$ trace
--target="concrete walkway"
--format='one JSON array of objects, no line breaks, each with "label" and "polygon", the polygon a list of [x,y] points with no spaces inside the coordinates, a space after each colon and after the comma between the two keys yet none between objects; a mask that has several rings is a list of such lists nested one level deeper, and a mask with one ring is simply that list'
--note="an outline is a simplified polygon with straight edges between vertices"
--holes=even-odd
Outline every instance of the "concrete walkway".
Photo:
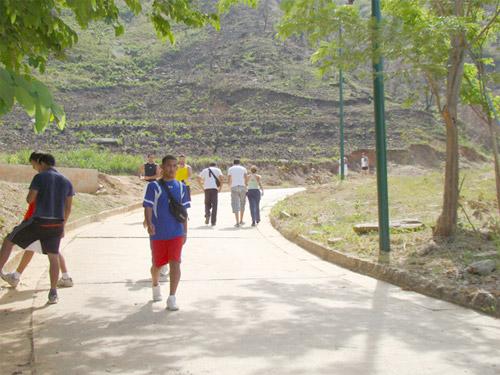
[{"label": "concrete walkway", "polygon": [[[60,290],[60,304],[45,307],[48,283],[45,258],[37,257],[19,290],[0,297],[1,309],[9,312],[0,324],[2,339],[18,337],[19,343],[2,347],[0,361],[24,354],[27,363],[17,373],[58,374],[212,374],[217,375],[308,374],[454,374],[500,374],[500,321],[463,308],[400,289],[385,283],[353,273],[320,260],[282,238],[270,225],[267,218],[271,205],[294,190],[267,190],[263,204],[266,217],[258,228],[234,229],[228,194],[221,196],[219,223],[215,230],[203,224],[202,196],[194,196],[188,243],[183,254],[183,277],[178,293],[179,312],[166,312],[164,302],[152,303],[149,276],[150,257],[147,237],[142,225],[142,212],[136,212],[84,227],[67,239],[64,248],[75,284],[74,288]],[[17,332],[11,327],[15,320],[26,329]],[[164,283],[164,295],[169,286]]]}]

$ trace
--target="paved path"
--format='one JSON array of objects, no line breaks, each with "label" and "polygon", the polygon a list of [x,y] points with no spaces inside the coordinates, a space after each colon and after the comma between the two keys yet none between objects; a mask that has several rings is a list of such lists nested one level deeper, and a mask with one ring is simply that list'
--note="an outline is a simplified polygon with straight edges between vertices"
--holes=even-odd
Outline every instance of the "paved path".
[{"label": "paved path", "polygon": [[[460,307],[402,290],[389,284],[353,273],[320,260],[282,238],[265,219],[258,228],[233,229],[228,196],[223,194],[221,204],[219,224],[215,230],[202,225],[202,196],[194,197],[188,244],[183,253],[183,277],[178,294],[179,312],[165,312],[164,303],[152,303],[148,271],[150,263],[148,240],[142,227],[142,214],[138,211],[83,228],[66,240],[65,251],[76,284],[74,288],[61,290],[59,305],[45,306],[48,283],[44,258],[39,257],[30,270],[30,279],[39,280],[35,293],[25,285],[19,291],[9,293],[10,299],[0,300],[11,313],[10,317],[25,313],[24,322],[33,326],[34,371],[38,374],[212,374],[217,375],[306,374],[453,374],[500,374],[500,321]],[[272,204],[293,190],[267,191],[263,204],[266,215]],[[14,333],[1,324],[2,334],[11,338]],[[31,329],[21,335],[29,341]]]}]

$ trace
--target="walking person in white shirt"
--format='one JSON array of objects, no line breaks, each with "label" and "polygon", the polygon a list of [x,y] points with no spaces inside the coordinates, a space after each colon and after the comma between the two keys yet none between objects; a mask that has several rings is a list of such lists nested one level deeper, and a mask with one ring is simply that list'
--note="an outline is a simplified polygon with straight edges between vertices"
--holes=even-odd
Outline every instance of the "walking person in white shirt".
[{"label": "walking person in white shirt", "polygon": [[361,165],[362,173],[366,175],[369,174],[369,160],[365,152],[362,153],[361,161]]},{"label": "walking person in white shirt", "polygon": [[199,175],[199,180],[203,185],[205,196],[205,224],[209,225],[209,221],[213,227],[216,225],[217,217],[218,197],[218,193],[222,190],[222,182],[223,174],[221,170],[217,166],[215,162],[212,162],[208,168],[203,169]]},{"label": "walking person in white shirt", "polygon": [[247,171],[244,167],[240,165],[240,159],[234,159],[233,166],[228,169],[228,183],[231,188],[231,203],[233,212],[235,215],[236,222],[235,227],[238,227],[244,224],[243,220],[245,208],[246,198],[246,183]]}]

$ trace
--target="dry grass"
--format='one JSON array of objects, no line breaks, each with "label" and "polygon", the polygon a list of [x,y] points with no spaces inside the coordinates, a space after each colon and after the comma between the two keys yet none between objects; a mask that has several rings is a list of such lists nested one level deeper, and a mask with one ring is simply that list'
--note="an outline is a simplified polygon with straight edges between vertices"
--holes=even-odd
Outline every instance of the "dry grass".
[{"label": "dry grass", "polygon": [[[442,196],[442,176],[436,172],[424,172],[407,167],[393,171],[389,179],[390,219],[414,218],[421,220],[427,226],[421,232],[391,233],[391,252],[388,260],[393,266],[409,270],[433,279],[436,283],[480,286],[496,295],[500,294],[500,269],[486,277],[473,276],[465,272],[466,267],[476,260],[495,259],[500,267],[500,236],[498,232],[500,220],[496,201],[494,176],[490,166],[482,166],[461,171],[465,178],[461,192],[461,203],[464,209],[459,212],[459,229],[454,242],[435,244],[432,240],[432,228],[439,214]],[[277,216],[282,209],[292,216],[284,222],[286,227],[298,234],[302,234],[327,245],[328,238],[343,238],[335,246],[336,250],[353,254],[366,259],[377,260],[379,256],[377,234],[358,235],[352,230],[353,225],[364,222],[377,222],[377,210],[376,181],[374,176],[351,175],[347,181],[341,184],[336,181],[323,185],[310,187],[307,191],[286,199],[275,206],[273,214]],[[486,239],[483,231],[487,231],[494,237],[490,240]],[[427,249],[431,250],[427,255],[423,255]]]}]

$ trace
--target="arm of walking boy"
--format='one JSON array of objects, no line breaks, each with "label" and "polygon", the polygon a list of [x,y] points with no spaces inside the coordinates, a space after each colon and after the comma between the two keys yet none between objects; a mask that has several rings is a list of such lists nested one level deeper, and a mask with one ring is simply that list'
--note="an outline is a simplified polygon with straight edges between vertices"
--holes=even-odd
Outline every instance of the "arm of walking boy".
[{"label": "arm of walking boy", "polygon": [[184,231],[184,235],[183,244],[185,244],[187,239],[188,226],[187,221],[188,220],[184,221],[183,225]]},{"label": "arm of walking boy", "polygon": [[35,202],[38,192],[37,190],[30,189],[28,194],[26,198],[27,203],[30,204],[34,202]]},{"label": "arm of walking boy", "polygon": [[152,207],[146,207],[145,206],[144,211],[145,220],[148,232],[149,235],[154,236],[155,234],[155,227],[152,222],[152,217],[153,211]]}]

